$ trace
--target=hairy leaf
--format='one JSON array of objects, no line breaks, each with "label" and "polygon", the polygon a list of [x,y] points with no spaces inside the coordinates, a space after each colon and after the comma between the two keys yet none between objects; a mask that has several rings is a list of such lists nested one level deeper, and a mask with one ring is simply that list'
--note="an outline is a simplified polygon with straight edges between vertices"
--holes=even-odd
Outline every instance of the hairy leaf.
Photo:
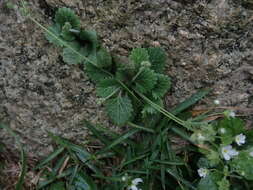
[{"label": "hairy leaf", "polygon": [[63,60],[65,63],[72,64],[77,64],[81,63],[86,59],[83,57],[87,56],[87,49],[84,48],[86,47],[81,47],[78,42],[73,42],[69,43],[69,44],[71,48],[72,49],[68,48],[64,48],[63,50],[62,57],[63,55]]},{"label": "hairy leaf", "polygon": [[46,39],[51,43],[52,43],[57,46],[62,47],[64,46],[64,42],[63,44],[62,41],[66,41],[60,36],[61,32],[61,29],[59,25],[56,24],[48,28],[48,31],[50,32],[46,32],[45,35]]},{"label": "hairy leaf", "polygon": [[120,88],[120,86],[116,80],[112,78],[108,78],[108,79],[103,80],[99,82],[98,86],[96,91],[98,96],[105,98],[111,95],[118,89]]},{"label": "hairy leaf", "polygon": [[120,95],[115,98],[109,100],[106,104],[106,108],[109,116],[115,124],[119,125],[123,125],[127,123],[130,119],[132,115],[133,109],[133,107],[131,101],[128,96],[121,97]]},{"label": "hairy leaf", "polygon": [[244,123],[241,119],[237,118],[226,118],[222,120],[218,123],[218,131],[220,134],[221,140],[223,144],[223,145],[227,145],[231,144],[234,140],[234,137],[239,134],[244,132]]},{"label": "hairy leaf", "polygon": [[156,99],[162,98],[170,88],[171,86],[171,81],[169,77],[165,75],[161,74],[157,74],[156,77],[157,75],[157,82],[153,89],[152,90],[152,96]]},{"label": "hairy leaf", "polygon": [[215,181],[213,179],[211,175],[210,174],[206,176],[207,177],[201,178],[201,179],[199,183],[198,184],[198,188],[196,189],[201,190],[218,190],[218,188]]},{"label": "hairy leaf", "polygon": [[[149,115],[150,114],[155,114],[159,112],[153,107],[149,104],[145,104],[141,113],[142,113],[142,116],[145,117]],[[158,99],[154,101],[153,99],[153,102],[162,107],[163,107],[163,103],[162,99]]]},{"label": "hairy leaf", "polygon": [[245,178],[249,180],[253,180],[253,158],[252,154],[253,152],[253,148],[250,149],[245,151],[241,151],[238,156],[233,159],[231,163],[231,167],[237,172]]},{"label": "hairy leaf", "polygon": [[88,45],[88,49],[91,53],[95,53],[97,49],[99,46],[98,37],[96,31],[90,30],[81,30],[79,36],[82,41]]},{"label": "hairy leaf", "polygon": [[152,47],[147,49],[149,57],[149,61],[151,62],[151,70],[152,68],[155,72],[162,73],[164,70],[166,62],[166,54],[164,50],[164,49],[157,47]]},{"label": "hairy leaf", "polygon": [[130,60],[132,60],[135,64],[136,68],[139,69],[141,65],[142,62],[145,61],[149,61],[149,57],[148,52],[145,48],[136,48],[132,50],[130,56]]},{"label": "hairy leaf", "polygon": [[157,77],[153,70],[151,70],[147,68],[142,68],[141,67],[142,71],[137,77],[135,80],[135,88],[138,92],[143,93],[150,92],[148,91],[152,90],[155,85],[157,81]]},{"label": "hairy leaf", "polygon": [[97,53],[97,63],[96,63],[98,67],[103,68],[103,67],[107,67],[111,66],[112,62],[112,58],[109,52],[104,48],[100,48],[98,52]]},{"label": "hairy leaf", "polygon": [[[97,83],[98,82],[102,81],[107,78],[108,78],[112,77],[110,75],[99,68],[95,66],[90,63],[86,63],[86,71],[88,75],[92,81]],[[94,60],[96,58],[88,57],[90,60]]]},{"label": "hairy leaf", "polygon": [[70,23],[70,25],[71,25],[73,29],[79,30],[80,28],[80,21],[77,15],[75,15],[74,11],[70,10],[72,9],[66,8],[59,8],[57,12],[56,13],[55,18],[55,22],[59,24],[61,28],[62,27],[64,26],[66,22]]},{"label": "hairy leaf", "polygon": [[61,34],[62,38],[66,40],[67,41],[71,41],[75,40],[75,35],[71,32],[70,31],[70,30],[72,27],[70,23],[68,22],[66,22],[64,26],[62,28]]}]

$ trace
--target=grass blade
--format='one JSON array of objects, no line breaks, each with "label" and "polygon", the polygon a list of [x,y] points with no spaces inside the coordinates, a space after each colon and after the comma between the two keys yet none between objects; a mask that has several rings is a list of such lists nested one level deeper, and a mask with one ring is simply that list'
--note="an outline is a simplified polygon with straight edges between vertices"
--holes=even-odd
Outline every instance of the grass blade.
[{"label": "grass blade", "polygon": [[131,130],[126,133],[122,135],[117,139],[115,140],[110,144],[102,150],[101,151],[97,153],[97,155],[106,152],[114,147],[119,144],[126,140],[127,138],[131,136],[140,131],[139,129],[133,129]]},{"label": "grass blade", "polygon": [[38,164],[35,168],[35,170],[37,169],[41,169],[44,165],[48,163],[58,156],[59,154],[63,152],[65,148],[64,147],[60,147],[60,148],[53,152],[46,158]]},{"label": "grass blade", "polygon": [[175,115],[179,114],[180,113],[188,108],[193,105],[207,95],[211,90],[212,89],[203,89],[194,94],[192,96],[181,103],[173,109],[170,112]]}]

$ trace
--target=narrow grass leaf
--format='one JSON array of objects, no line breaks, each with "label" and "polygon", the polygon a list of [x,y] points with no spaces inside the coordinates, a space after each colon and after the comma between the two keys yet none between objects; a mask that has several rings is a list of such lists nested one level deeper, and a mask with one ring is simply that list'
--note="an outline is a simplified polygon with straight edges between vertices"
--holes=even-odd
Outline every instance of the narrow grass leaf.
[{"label": "narrow grass leaf", "polygon": [[192,96],[181,103],[173,109],[170,112],[175,115],[179,114],[180,113],[196,103],[197,102],[206,96],[211,90],[212,89],[204,89],[202,90],[201,90],[194,94]]},{"label": "narrow grass leaf", "polygon": [[123,142],[128,138],[141,130],[138,129],[133,129],[131,130],[126,133],[122,135],[117,139],[115,140],[110,144],[102,150],[96,154],[101,154],[105,152],[106,152],[114,147],[119,144]]},{"label": "narrow grass leaf", "polygon": [[43,167],[58,156],[59,154],[63,152],[65,148],[63,147],[61,147],[59,148],[50,154],[49,155],[49,156],[40,162],[35,168],[35,170],[40,169]]}]

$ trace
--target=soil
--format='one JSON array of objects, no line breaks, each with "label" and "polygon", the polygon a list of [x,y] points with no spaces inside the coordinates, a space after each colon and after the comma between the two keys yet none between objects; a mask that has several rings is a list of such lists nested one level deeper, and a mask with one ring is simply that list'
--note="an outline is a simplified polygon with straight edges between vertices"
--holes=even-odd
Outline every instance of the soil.
[{"label": "soil", "polygon": [[[235,107],[238,114],[252,116],[253,98],[253,2],[249,0],[130,0],[95,0],[34,0],[29,1],[28,5],[35,19],[45,26],[50,25],[54,14],[58,7],[70,7],[81,17],[82,27],[96,30],[105,46],[113,53],[126,56],[135,47],[159,46],[164,47],[168,55],[167,73],[172,78],[173,86],[166,98],[166,102],[168,109],[188,97],[201,88],[213,88],[212,93],[200,103],[210,107],[214,99],[219,99],[222,106]],[[85,73],[76,65],[67,65],[62,61],[60,50],[56,48],[47,42],[41,29],[21,14],[19,9],[10,10],[6,6],[7,0],[1,0],[0,5],[0,121],[4,122],[20,135],[23,144],[30,157],[42,157],[52,150],[51,139],[47,136],[47,131],[81,142],[85,141],[88,133],[81,123],[85,119],[94,122],[101,123],[108,127],[115,128],[110,123],[101,105],[97,103],[94,86]],[[16,148],[15,140],[6,131],[1,130],[0,141],[5,143],[11,149]],[[18,3],[14,0],[7,2]]]}]

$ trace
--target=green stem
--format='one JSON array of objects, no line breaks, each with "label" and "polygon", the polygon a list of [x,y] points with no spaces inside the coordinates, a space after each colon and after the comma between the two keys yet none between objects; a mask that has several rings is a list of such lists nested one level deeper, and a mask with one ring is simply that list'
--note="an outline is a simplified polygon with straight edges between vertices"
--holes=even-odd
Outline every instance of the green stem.
[{"label": "green stem", "polygon": [[135,124],[131,122],[128,122],[127,124],[132,127],[146,131],[147,132],[154,133],[156,132],[152,129],[140,126]]},{"label": "green stem", "polygon": [[131,81],[131,83],[133,83],[139,75],[143,72],[144,68],[142,67],[141,67],[138,72],[133,78]]},{"label": "green stem", "polygon": [[166,110],[160,106],[156,104],[152,101],[142,94],[136,91],[137,94],[141,97],[147,102],[154,108],[158,111],[162,113],[164,115],[170,119],[183,126],[187,128],[188,130],[188,128],[185,121],[182,120],[175,116],[171,113]]}]

